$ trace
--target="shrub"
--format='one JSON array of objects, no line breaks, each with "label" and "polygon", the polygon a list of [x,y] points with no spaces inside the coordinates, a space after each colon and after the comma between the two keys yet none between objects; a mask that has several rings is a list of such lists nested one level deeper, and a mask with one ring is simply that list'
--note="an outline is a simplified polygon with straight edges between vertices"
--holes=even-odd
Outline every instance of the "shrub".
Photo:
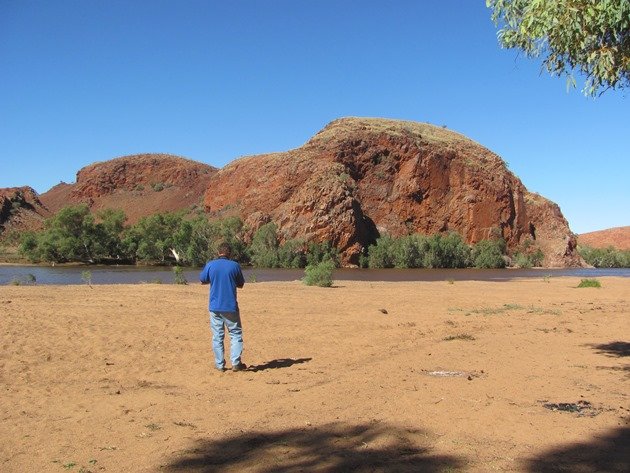
[{"label": "shrub", "polygon": [[368,266],[371,268],[390,268],[394,267],[394,264],[392,256],[392,248],[394,244],[394,239],[386,235],[385,236],[378,238],[375,245],[371,245],[368,249]]},{"label": "shrub", "polygon": [[495,240],[482,240],[473,246],[471,255],[473,264],[476,268],[504,268],[506,264],[503,256],[505,251],[506,245],[505,241],[501,239],[497,239]]},{"label": "shrub", "polygon": [[306,285],[313,286],[313,285],[321,287],[331,287],[333,282],[333,271],[335,267],[335,263],[331,260],[326,260],[314,265],[310,265],[305,268],[305,276],[303,280]]},{"label": "shrub", "polygon": [[408,235],[394,240],[391,246],[391,260],[395,268],[418,268],[423,266],[423,242],[427,239],[419,235]]},{"label": "shrub", "polygon": [[175,266],[174,268],[173,266],[174,280],[175,284],[183,285],[187,285],[189,283],[188,282],[184,274],[183,268],[179,266]]},{"label": "shrub", "polygon": [[300,240],[293,239],[287,241],[277,249],[277,263],[280,268],[301,268],[305,267],[306,263],[305,244]]},{"label": "shrub", "polygon": [[378,239],[375,245],[371,245],[368,249],[367,265],[371,268],[419,268],[423,267],[432,268],[460,268],[467,267],[470,262],[470,248],[456,232],[452,232],[445,235],[439,234],[428,237],[416,234],[395,238],[384,236]]},{"label": "shrub", "polygon": [[10,214],[13,215],[14,215],[19,212],[19,211],[22,207],[22,202],[18,201],[13,201],[11,205]]},{"label": "shrub", "polygon": [[542,266],[544,259],[544,254],[541,249],[537,249],[535,252],[529,255],[530,261],[532,265],[533,266],[538,267]]},{"label": "shrub", "polygon": [[330,242],[327,241],[319,243],[312,242],[308,243],[306,251],[306,265],[314,265],[326,260],[332,260],[338,267],[339,255],[338,251]]},{"label": "shrub", "polygon": [[254,235],[248,251],[252,265],[256,267],[279,268],[303,268],[308,265],[312,266],[326,260],[331,260],[336,267],[338,259],[338,250],[328,242],[317,243],[311,242],[307,244],[302,240],[297,239],[287,240],[281,245],[279,239],[277,227],[274,223],[269,223],[260,227]]},{"label": "shrub", "polygon": [[580,283],[577,287],[580,288],[594,287],[595,288],[601,288],[601,284],[599,280],[595,279],[582,279]]},{"label": "shrub", "polygon": [[455,232],[451,232],[446,235],[437,234],[425,239],[428,246],[424,252],[423,262],[423,266],[429,268],[459,268],[468,267],[470,260],[470,247],[466,245],[461,236]]},{"label": "shrub", "polygon": [[625,268],[630,267],[630,251],[626,250],[618,250],[611,246],[607,248],[599,248],[583,247],[578,247],[578,252],[587,263],[597,268]]},{"label": "shrub", "polygon": [[86,284],[90,286],[91,286],[92,282],[92,275],[91,271],[87,270],[83,270],[81,274],[81,280]]},{"label": "shrub", "polygon": [[527,255],[527,254],[518,252],[520,253],[515,254],[513,258],[512,265],[517,267],[520,268],[530,268],[533,266],[532,265]]},{"label": "shrub", "polygon": [[279,266],[278,250],[279,246],[277,231],[277,226],[271,222],[260,227],[254,235],[249,249],[250,257],[252,264],[257,267],[261,267],[274,268]]}]

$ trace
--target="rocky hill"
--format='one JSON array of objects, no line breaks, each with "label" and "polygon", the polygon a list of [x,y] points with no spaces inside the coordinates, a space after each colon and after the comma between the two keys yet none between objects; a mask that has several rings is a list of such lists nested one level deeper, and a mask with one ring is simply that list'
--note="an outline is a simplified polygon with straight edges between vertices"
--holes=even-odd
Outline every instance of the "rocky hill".
[{"label": "rocky hill", "polygon": [[45,219],[51,215],[50,211],[44,206],[35,190],[29,187],[25,186],[24,187],[4,188],[0,189],[0,238],[14,231],[19,232],[36,228],[41,228]]},{"label": "rocky hill", "polygon": [[526,245],[538,247],[545,253],[545,266],[579,266],[583,263],[576,251],[576,240],[557,205],[538,195],[530,193],[499,157],[484,147],[460,134],[428,124],[381,119],[343,118],[332,122],[300,148],[285,152],[247,157],[236,160],[210,177],[208,190],[205,195],[205,210],[213,217],[239,215],[253,230],[270,221],[276,222],[284,239],[299,238],[330,241],[340,249],[344,264],[356,264],[362,249],[384,234],[398,236],[415,232],[428,235],[457,230],[470,244],[491,236],[503,236],[511,249]]},{"label": "rocky hill", "polygon": [[630,250],[630,226],[626,226],[622,227],[618,227],[592,232],[581,234],[578,237],[578,243],[582,246],[588,246],[594,248],[602,248],[613,247],[619,250]]},{"label": "rocky hill", "polygon": [[53,213],[67,205],[85,203],[92,209],[121,208],[128,217],[128,223],[134,223],[142,217],[159,212],[167,212],[200,207],[210,179],[217,169],[207,165],[176,156],[161,154],[143,154],[122,157],[103,162],[95,163],[81,169],[77,174],[76,183],[72,184],[61,183],[40,196],[42,203]]}]

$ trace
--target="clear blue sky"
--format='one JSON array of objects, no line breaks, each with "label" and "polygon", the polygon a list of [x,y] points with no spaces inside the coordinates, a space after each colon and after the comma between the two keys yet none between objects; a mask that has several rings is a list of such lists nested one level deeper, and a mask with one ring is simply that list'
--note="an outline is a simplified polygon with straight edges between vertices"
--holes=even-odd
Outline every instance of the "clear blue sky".
[{"label": "clear blue sky", "polygon": [[612,91],[595,100],[584,97],[579,88],[567,93],[565,80],[541,73],[540,62],[498,47],[493,23],[484,1],[442,0],[423,1],[319,0],[124,1],[114,0],[0,0],[0,187],[31,185],[41,194],[60,181],[73,182],[80,167],[124,155],[148,152],[172,153],[220,167],[240,156],[298,148],[331,120],[345,116],[383,117],[433,123],[463,133],[500,155],[527,187],[559,204],[573,231],[579,233],[630,224],[630,91]]}]

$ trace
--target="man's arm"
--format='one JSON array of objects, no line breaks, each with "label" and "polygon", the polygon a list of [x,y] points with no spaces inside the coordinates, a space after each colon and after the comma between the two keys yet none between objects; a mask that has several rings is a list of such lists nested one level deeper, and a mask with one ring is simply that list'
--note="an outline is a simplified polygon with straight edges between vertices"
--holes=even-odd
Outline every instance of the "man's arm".
[{"label": "man's arm", "polygon": [[245,280],[241,270],[240,265],[238,271],[238,272],[236,280],[236,284],[238,288],[242,288],[244,286],[245,282]]},{"label": "man's arm", "polygon": [[206,265],[200,273],[199,278],[200,282],[202,285],[206,285],[210,283],[209,268],[209,264],[206,264]]}]

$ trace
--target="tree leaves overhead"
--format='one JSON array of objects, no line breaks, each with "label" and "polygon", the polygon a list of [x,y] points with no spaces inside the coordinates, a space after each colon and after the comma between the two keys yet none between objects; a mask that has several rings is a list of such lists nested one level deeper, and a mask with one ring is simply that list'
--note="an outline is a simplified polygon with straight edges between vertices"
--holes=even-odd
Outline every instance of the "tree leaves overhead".
[{"label": "tree leaves overhead", "polygon": [[622,89],[630,85],[630,0],[486,0],[487,6],[492,9],[492,19],[499,28],[498,39],[503,48],[519,48],[529,57],[542,57],[544,66],[550,74],[558,76],[566,75],[569,85],[575,86],[574,72],[579,71],[586,79],[583,91],[586,95],[596,96],[609,89]]}]

